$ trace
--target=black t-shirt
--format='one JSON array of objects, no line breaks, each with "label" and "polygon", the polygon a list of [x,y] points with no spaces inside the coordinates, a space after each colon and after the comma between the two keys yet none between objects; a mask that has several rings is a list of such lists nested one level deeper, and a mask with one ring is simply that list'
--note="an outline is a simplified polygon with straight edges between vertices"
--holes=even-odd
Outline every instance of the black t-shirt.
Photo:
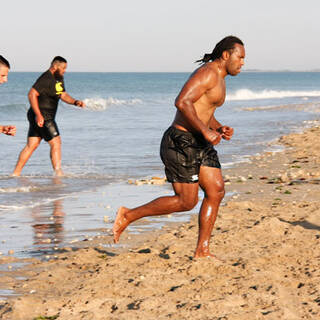
[{"label": "black t-shirt", "polygon": [[39,77],[36,81],[32,87],[39,93],[38,102],[40,111],[45,120],[54,120],[57,110],[58,104],[60,97],[61,93],[65,92],[65,87],[63,77],[58,77],[53,74],[48,70]]}]

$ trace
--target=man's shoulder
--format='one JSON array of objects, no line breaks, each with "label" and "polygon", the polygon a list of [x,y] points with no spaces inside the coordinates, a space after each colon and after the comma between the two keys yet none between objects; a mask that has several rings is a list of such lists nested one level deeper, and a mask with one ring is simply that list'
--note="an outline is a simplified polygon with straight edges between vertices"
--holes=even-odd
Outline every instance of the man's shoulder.
[{"label": "man's shoulder", "polygon": [[39,76],[35,82],[35,84],[43,83],[47,83],[55,79],[52,76],[51,72],[48,70],[46,71]]},{"label": "man's shoulder", "polygon": [[193,78],[196,80],[203,82],[207,82],[214,83],[218,80],[219,74],[217,66],[212,64],[206,63],[198,68],[192,73],[191,78]]},{"label": "man's shoulder", "polygon": [[201,73],[202,74],[213,76],[217,76],[219,72],[218,73],[218,68],[217,64],[213,63],[214,62],[209,62],[204,64],[194,71]]},{"label": "man's shoulder", "polygon": [[40,93],[47,88],[49,88],[54,84],[54,80],[50,71],[48,70],[47,70],[38,77],[32,87],[33,88],[37,90]]},{"label": "man's shoulder", "polygon": [[53,77],[50,71],[48,70],[44,72],[38,77],[37,81],[40,80],[44,79],[44,80],[46,79],[50,80],[54,78]]}]

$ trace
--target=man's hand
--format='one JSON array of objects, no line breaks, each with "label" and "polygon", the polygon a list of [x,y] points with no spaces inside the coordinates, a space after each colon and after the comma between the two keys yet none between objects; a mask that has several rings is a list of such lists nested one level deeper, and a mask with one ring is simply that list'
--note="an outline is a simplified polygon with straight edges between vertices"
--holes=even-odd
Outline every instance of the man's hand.
[{"label": "man's hand", "polygon": [[79,100],[75,100],[74,105],[79,107],[83,107],[81,108],[85,107],[85,103],[83,101]]},{"label": "man's hand", "polygon": [[2,133],[5,133],[3,134],[14,136],[16,133],[16,127],[11,125],[6,125],[8,126],[3,126],[2,129]]},{"label": "man's hand", "polygon": [[211,144],[213,145],[217,145],[221,140],[222,135],[218,132],[215,130],[208,129],[203,135],[206,140]]},{"label": "man's hand", "polygon": [[234,131],[234,129],[228,126],[223,126],[217,129],[217,130],[221,135],[222,138],[226,140],[230,140],[233,135]]},{"label": "man's hand", "polygon": [[37,115],[36,118],[36,122],[39,127],[43,127],[44,123],[44,119],[42,115]]}]

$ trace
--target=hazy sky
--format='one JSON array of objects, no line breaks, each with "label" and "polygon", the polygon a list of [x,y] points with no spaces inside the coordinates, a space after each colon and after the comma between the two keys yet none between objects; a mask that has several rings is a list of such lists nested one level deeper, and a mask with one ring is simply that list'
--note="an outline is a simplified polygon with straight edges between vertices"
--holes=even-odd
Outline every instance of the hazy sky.
[{"label": "hazy sky", "polygon": [[195,1],[183,0],[71,0],[58,1],[36,0],[11,0],[1,2],[0,54],[4,55],[12,63],[12,71],[41,71],[47,68],[54,55],[63,55],[69,62],[69,71],[192,71],[196,66],[193,62],[207,52],[211,52],[216,43],[228,34],[236,35],[244,41],[247,53],[245,69],[255,68],[273,70],[285,69],[296,70],[307,70],[320,68],[320,0],[254,0],[230,1],[200,0]]}]

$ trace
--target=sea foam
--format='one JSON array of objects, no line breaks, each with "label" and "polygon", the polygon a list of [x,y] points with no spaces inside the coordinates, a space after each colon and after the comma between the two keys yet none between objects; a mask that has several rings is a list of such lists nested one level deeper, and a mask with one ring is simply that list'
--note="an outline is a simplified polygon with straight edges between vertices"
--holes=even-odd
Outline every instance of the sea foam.
[{"label": "sea foam", "polygon": [[33,192],[39,190],[39,188],[32,186],[26,186],[22,187],[16,187],[0,188],[0,193],[8,193],[25,192]]},{"label": "sea foam", "polygon": [[275,90],[271,90],[253,91],[249,89],[239,89],[234,93],[228,94],[226,100],[230,101],[241,100],[246,100],[269,99],[277,99],[281,98],[300,97],[316,97],[320,96],[320,91],[303,91]]},{"label": "sea foam", "polygon": [[84,99],[84,103],[86,104],[86,109],[88,109],[94,111],[103,111],[112,106],[123,106],[134,105],[142,103],[142,100],[138,99],[119,99],[111,97],[106,98],[108,99],[100,98],[90,98]]}]

